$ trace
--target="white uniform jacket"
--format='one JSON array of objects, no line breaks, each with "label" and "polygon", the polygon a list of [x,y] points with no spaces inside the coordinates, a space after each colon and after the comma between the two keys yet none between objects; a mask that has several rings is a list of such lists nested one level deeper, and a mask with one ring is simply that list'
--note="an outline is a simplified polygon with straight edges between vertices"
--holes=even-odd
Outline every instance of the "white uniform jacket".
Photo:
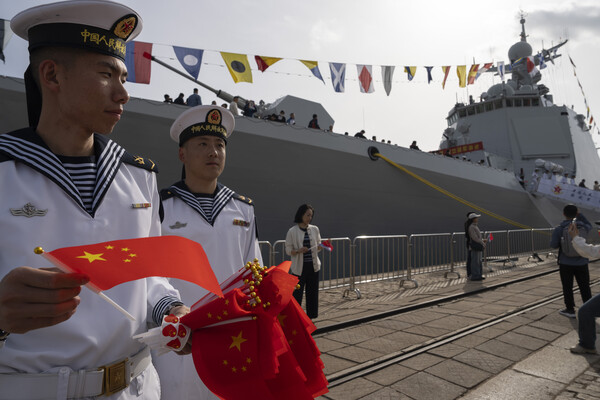
[{"label": "white uniform jacket", "polygon": [[[289,229],[286,235],[286,243],[285,241],[286,254],[290,255],[292,263],[290,270],[291,273],[298,276],[302,275],[304,253],[298,253],[294,255],[290,254],[293,250],[297,250],[303,247],[305,232],[296,224]],[[319,229],[317,226],[308,224],[307,231],[309,236],[314,270],[316,272],[320,271],[321,262],[318,256],[319,248],[318,246],[321,242],[321,238]]]},{"label": "white uniform jacket", "polygon": [[[153,164],[150,160],[132,157],[121,147],[104,136],[95,134],[94,143],[98,172],[92,213],[87,212],[69,175],[33,129],[28,128],[0,135],[0,185],[2,192],[0,199],[0,226],[3,233],[0,242],[0,278],[18,266],[53,267],[47,260],[32,251],[38,245],[49,251],[62,247],[82,245],[112,240],[160,235],[159,200]],[[81,301],[75,314],[68,320],[57,325],[9,336],[0,352],[0,373],[35,373],[56,371],[57,367],[65,366],[75,370],[95,368],[119,361],[138,352],[144,346],[131,336],[147,331],[153,313],[165,304],[178,299],[178,294],[165,278],[148,278],[119,285],[104,292],[135,317],[136,321],[132,322],[90,290],[83,288],[80,295]],[[133,208],[134,203],[150,203],[149,208]]]},{"label": "white uniform jacket", "polygon": [[[160,191],[164,213],[162,225],[162,234],[182,236],[200,243],[207,255],[209,261],[218,281],[222,282],[235,273],[248,262],[257,258],[262,266],[262,260],[257,237],[257,230],[252,200],[234,193],[231,189],[219,184],[215,196],[212,223],[209,223],[197,200],[182,181]],[[156,358],[154,362],[160,376],[164,399],[217,399],[203,384],[196,373],[191,356],[182,357],[171,352]],[[202,288],[191,283],[171,278],[171,283],[178,289],[185,304],[192,305],[208,292]]]}]

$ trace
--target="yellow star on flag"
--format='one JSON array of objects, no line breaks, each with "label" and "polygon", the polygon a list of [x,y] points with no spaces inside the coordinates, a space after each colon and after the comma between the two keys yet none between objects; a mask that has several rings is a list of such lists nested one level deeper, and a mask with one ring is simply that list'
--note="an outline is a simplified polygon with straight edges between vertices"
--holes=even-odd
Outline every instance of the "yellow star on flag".
[{"label": "yellow star on flag", "polygon": [[75,258],[81,258],[86,259],[91,263],[94,261],[98,260],[103,261],[107,261],[107,260],[102,258],[103,253],[97,254],[93,254],[89,253],[86,251],[84,251],[84,255],[82,256],[78,256]]},{"label": "yellow star on flag", "polygon": [[111,250],[114,248],[112,245],[109,245],[105,246],[106,249]]},{"label": "yellow star on flag", "polygon": [[281,326],[283,327],[285,326],[284,321],[286,317],[287,319],[287,316],[282,314],[278,314],[277,318]]},{"label": "yellow star on flag", "polygon": [[242,337],[242,332],[244,331],[240,331],[240,333],[236,336],[231,336],[232,342],[232,343],[229,347],[229,349],[235,347],[239,350],[237,351],[241,351],[241,344],[247,340]]}]

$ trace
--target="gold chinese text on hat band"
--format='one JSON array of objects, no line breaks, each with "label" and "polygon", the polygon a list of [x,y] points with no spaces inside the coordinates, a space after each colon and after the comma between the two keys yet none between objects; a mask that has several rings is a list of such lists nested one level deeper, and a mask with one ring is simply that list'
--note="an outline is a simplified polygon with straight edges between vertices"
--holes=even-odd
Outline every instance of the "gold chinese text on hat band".
[{"label": "gold chinese text on hat band", "polygon": [[222,120],[221,110],[213,109],[207,113],[205,122],[193,124],[182,131],[179,137],[179,145],[181,146],[188,140],[193,137],[200,136],[215,136],[227,142],[227,129],[221,124]]},{"label": "gold chinese text on hat band", "polygon": [[118,19],[109,30],[87,25],[67,23],[53,23],[36,25],[29,29],[28,35],[29,39],[29,51],[42,47],[51,46],[61,46],[82,48],[113,56],[124,60],[126,52],[126,41],[135,29],[137,22],[136,15],[130,14]]}]

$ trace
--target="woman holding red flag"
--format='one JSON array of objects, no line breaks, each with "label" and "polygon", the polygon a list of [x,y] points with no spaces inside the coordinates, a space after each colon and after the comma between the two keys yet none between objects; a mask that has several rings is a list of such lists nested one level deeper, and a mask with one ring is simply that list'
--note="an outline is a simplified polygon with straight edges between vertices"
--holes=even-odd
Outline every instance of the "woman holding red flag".
[{"label": "woman holding red flag", "polygon": [[321,242],[320,232],[318,227],[311,224],[314,213],[314,209],[311,205],[303,204],[298,208],[294,220],[296,224],[287,231],[285,247],[286,252],[291,258],[292,264],[290,268],[290,273],[299,277],[299,288],[294,291],[293,295],[297,302],[301,305],[305,286],[306,288],[306,311],[309,318],[313,319],[318,317],[318,298],[319,272],[321,263],[318,257],[318,253],[321,249],[319,245]]}]

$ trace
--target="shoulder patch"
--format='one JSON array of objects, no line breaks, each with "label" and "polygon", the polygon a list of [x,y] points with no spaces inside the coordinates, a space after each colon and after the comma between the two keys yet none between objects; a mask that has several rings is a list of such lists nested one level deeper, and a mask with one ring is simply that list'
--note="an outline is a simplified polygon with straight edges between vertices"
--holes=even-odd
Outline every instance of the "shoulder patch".
[{"label": "shoulder patch", "polygon": [[161,200],[165,200],[175,196],[175,194],[172,190],[168,189],[170,188],[160,189],[160,196]]},{"label": "shoulder patch", "polygon": [[241,201],[250,205],[254,206],[254,204],[253,200],[248,197],[240,195],[236,193],[234,193],[233,196],[234,199]]},{"label": "shoulder patch", "polygon": [[145,169],[152,172],[158,173],[158,168],[154,162],[150,159],[132,155],[126,151],[122,159],[125,163]]}]

